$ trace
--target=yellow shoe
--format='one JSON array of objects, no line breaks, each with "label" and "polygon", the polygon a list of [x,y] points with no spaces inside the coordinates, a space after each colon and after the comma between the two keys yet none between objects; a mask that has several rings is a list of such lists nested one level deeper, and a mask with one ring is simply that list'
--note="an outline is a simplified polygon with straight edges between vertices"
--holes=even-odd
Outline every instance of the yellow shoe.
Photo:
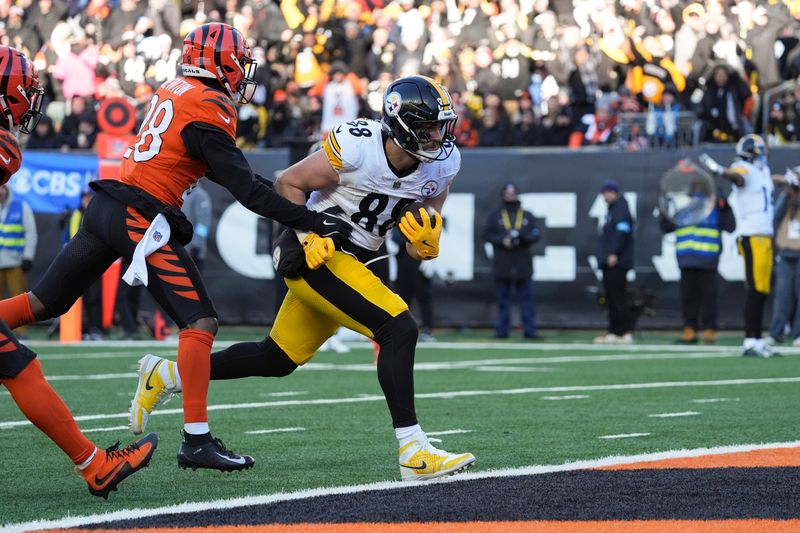
[{"label": "yellow shoe", "polygon": [[171,397],[175,392],[179,392],[179,387],[176,386],[177,379],[176,375],[177,371],[175,363],[148,353],[139,362],[137,390],[132,401],[129,417],[129,425],[132,432],[138,435],[144,431],[150,414],[164,396]]},{"label": "yellow shoe", "polygon": [[413,440],[399,449],[399,462],[402,481],[431,479],[455,474],[467,469],[476,461],[472,453],[454,454],[435,448],[423,435],[422,440]]}]

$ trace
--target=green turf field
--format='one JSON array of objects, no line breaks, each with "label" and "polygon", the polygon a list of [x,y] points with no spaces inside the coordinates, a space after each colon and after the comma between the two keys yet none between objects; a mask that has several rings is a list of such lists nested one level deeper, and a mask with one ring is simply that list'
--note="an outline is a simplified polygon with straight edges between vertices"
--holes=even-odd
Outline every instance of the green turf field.
[{"label": "green turf field", "polygon": [[[417,409],[422,427],[429,433],[444,432],[441,447],[450,451],[470,451],[477,457],[476,470],[505,468],[679,449],[798,440],[800,413],[800,350],[784,349],[785,357],[766,359],[742,358],[733,338],[728,346],[675,346],[656,336],[645,338],[662,344],[641,344],[631,347],[600,347],[584,344],[589,335],[549,336],[547,344],[481,343],[475,335],[465,344],[453,336],[418,349],[416,377]],[[71,474],[71,463],[48,439],[24,420],[6,391],[0,388],[1,478],[0,525],[9,523],[259,494],[399,479],[396,442],[372,362],[372,349],[363,344],[346,355],[323,353],[289,377],[212,382],[209,395],[211,430],[233,450],[254,455],[257,464],[250,472],[227,474],[178,470],[175,459],[181,425],[180,398],[173,399],[152,417],[147,430],[158,432],[162,440],[150,467],[127,480],[106,501],[90,496],[82,479]],[[78,418],[80,426],[95,443],[104,447],[119,440],[126,445],[133,437],[127,430],[127,411],[136,383],[134,375],[138,359],[146,350],[174,356],[174,347],[139,344],[134,346],[34,344],[48,377]]]}]

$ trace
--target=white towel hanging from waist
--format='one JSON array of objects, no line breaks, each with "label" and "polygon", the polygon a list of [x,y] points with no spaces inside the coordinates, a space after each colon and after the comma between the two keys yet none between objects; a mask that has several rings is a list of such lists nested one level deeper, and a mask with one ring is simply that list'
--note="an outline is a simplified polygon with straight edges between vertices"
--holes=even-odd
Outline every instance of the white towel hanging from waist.
[{"label": "white towel hanging from waist", "polygon": [[146,258],[155,251],[166,245],[170,238],[170,226],[163,214],[159,213],[153,220],[142,238],[137,245],[134,251],[130,266],[123,275],[122,279],[131,286],[143,285],[148,286],[148,276]]}]

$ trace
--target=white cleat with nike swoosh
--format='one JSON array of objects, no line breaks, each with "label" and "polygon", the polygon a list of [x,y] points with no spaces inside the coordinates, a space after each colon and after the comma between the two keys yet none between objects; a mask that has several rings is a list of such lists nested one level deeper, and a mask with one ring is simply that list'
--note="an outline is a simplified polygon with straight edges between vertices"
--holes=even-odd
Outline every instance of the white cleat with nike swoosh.
[{"label": "white cleat with nike swoosh", "polygon": [[149,415],[165,396],[169,398],[172,394],[180,392],[180,382],[177,372],[176,363],[151,354],[147,354],[139,360],[138,381],[136,392],[132,401],[129,417],[129,425],[132,432],[136,434],[143,433],[147,424]]},{"label": "white cleat with nike swoosh", "polygon": [[399,462],[402,481],[425,480],[449,476],[463,471],[472,466],[476,460],[472,453],[453,454],[436,448],[428,441],[427,437],[423,435],[417,440],[412,440],[399,449]]}]

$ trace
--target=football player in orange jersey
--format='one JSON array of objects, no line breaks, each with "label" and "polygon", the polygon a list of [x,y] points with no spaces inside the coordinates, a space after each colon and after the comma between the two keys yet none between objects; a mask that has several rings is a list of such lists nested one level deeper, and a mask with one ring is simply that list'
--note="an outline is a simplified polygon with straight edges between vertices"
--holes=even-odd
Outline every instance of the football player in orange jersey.
[{"label": "football player in orange jersey", "polygon": [[97,193],[86,209],[83,224],[74,238],[63,248],[39,283],[29,293],[0,302],[0,316],[12,327],[60,315],[120,256],[131,261],[134,275],[131,283],[143,282],[155,299],[180,328],[177,357],[181,364],[183,383],[184,439],[178,453],[178,464],[183,468],[205,468],[230,471],[253,467],[253,457],[233,453],[210,434],[206,404],[210,370],[210,351],[217,329],[217,315],[197,267],[184,247],[192,238],[192,227],[181,211],[182,197],[203,175],[228,189],[239,202],[252,211],[287,226],[321,235],[325,238],[348,236],[352,227],[336,216],[307,209],[280,196],[269,185],[255,177],[235,141],[237,118],[236,102],[247,102],[254,92],[254,64],[249,47],[239,31],[223,23],[208,23],[191,32],[185,37],[182,60],[183,75],[162,85],[153,96],[135,142],[124,154],[120,181],[102,180],[89,184]]},{"label": "football player in orange jersey", "polygon": [[[120,451],[116,445],[104,451],[100,450],[82,434],[68,408],[46,380],[36,354],[19,342],[5,323],[0,320],[0,383],[6,387],[24,415],[50,438],[69,456],[86,481],[91,494],[105,498],[124,479],[147,465],[157,446],[158,438],[153,432]],[[21,165],[21,151],[15,132],[30,133],[39,121],[43,90],[39,84],[38,71],[21,51],[7,46],[0,46],[0,146],[0,184],[5,184]]]}]

